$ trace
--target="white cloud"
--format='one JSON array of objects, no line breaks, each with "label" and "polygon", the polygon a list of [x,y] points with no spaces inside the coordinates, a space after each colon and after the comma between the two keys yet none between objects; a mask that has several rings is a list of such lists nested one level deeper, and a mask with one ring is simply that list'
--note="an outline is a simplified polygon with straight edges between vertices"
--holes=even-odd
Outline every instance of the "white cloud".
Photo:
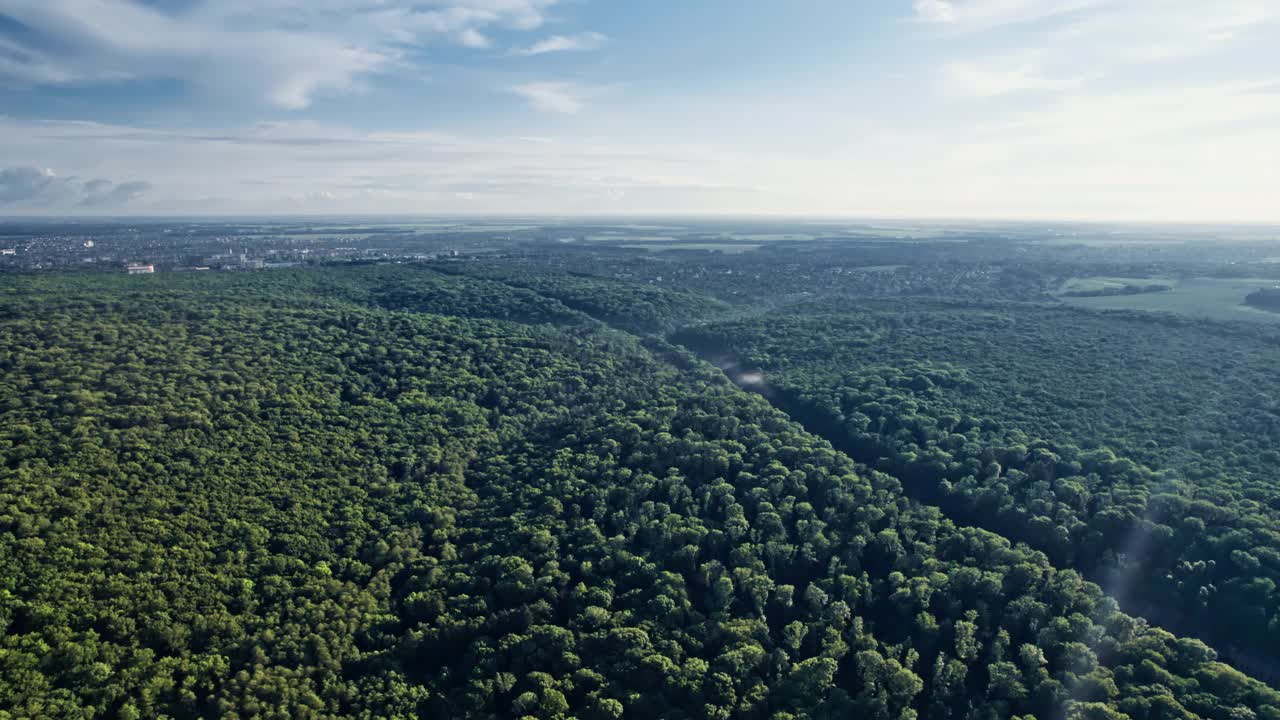
[{"label": "white cloud", "polygon": [[527,100],[535,109],[546,112],[572,114],[579,112],[583,107],[585,93],[584,89],[574,83],[545,81],[527,83],[515,86],[511,90]]},{"label": "white cloud", "polygon": [[[896,35],[882,65],[866,70],[838,55],[782,82],[761,72],[740,83],[700,67],[657,97],[628,92],[591,109],[589,127],[602,138],[584,138],[578,114],[612,86],[586,75],[537,76],[463,67],[464,78],[561,117],[535,118],[518,111],[487,117],[496,134],[361,131],[295,122],[222,128],[166,129],[162,114],[143,126],[0,119],[0,158],[14,168],[57,168],[61,177],[143,179],[155,185],[129,212],[443,212],[474,207],[476,212],[738,212],[877,215],[1279,220],[1280,150],[1280,70],[1266,63],[1280,42],[1275,32],[1280,3],[1244,0],[1160,0],[1159,7],[1122,0],[935,0],[916,3],[918,23],[889,23]],[[509,33],[546,26],[549,3],[494,0],[198,0],[186,10],[157,11],[126,0],[43,0],[39,7],[22,2],[30,27],[80,49],[66,58],[14,40],[0,40],[0,72],[35,83],[128,77],[164,68],[168,76],[229,93],[252,93],[279,107],[302,107],[326,94],[357,90],[370,73],[403,71],[433,43],[466,45],[469,31],[516,54],[539,46],[567,51],[567,42],[539,33],[518,44]],[[107,187],[78,180],[78,190],[58,202],[86,214],[85,197],[122,186],[117,199],[141,191],[124,181]],[[11,181],[66,189],[25,172]],[[103,7],[129,6],[138,11],[118,21]],[[37,212],[35,206],[9,204],[6,212]],[[0,0],[0,13],[19,2]],[[771,63],[764,55],[743,62]]]},{"label": "white cloud", "polygon": [[143,181],[133,181],[117,184],[105,179],[84,180],[78,177],[59,177],[52,169],[27,166],[0,168],[0,205],[10,209],[22,209],[44,211],[65,211],[76,207],[87,208],[115,208],[141,198],[152,189],[151,183]]},{"label": "white cloud", "polygon": [[[1187,89],[1183,92],[1073,96],[1047,108],[1016,113],[987,124],[905,128],[879,127],[850,135],[847,125],[810,127],[820,147],[760,146],[731,139],[733,128],[715,127],[707,138],[676,141],[642,132],[612,140],[560,136],[492,137],[424,131],[368,132],[304,123],[176,130],[83,123],[0,120],[0,154],[18,166],[58,168],[77,177],[146,177],[155,187],[127,211],[270,213],[290,212],[431,213],[733,213],[945,217],[1033,217],[1280,221],[1274,198],[1280,185],[1280,168],[1259,159],[1280,156],[1279,96],[1262,86],[1241,84]],[[68,211],[103,212],[79,203],[84,193],[59,201]],[[9,204],[6,212],[42,212],[33,204]]]},{"label": "white cloud", "polygon": [[0,82],[5,79],[24,85],[49,85],[66,83],[73,79],[73,75],[44,53],[24,46],[0,36]]},{"label": "white cloud", "polygon": [[[1045,106],[1012,113],[982,130],[1013,146],[1031,144],[1056,147],[1068,152],[1079,152],[1081,147],[1106,148],[1109,153],[1124,153],[1129,146],[1161,145],[1170,150],[1191,148],[1243,129],[1273,126],[1280,127],[1280,86],[1263,82],[1230,81],[1225,83],[1199,86],[1069,94]],[[1263,146],[1257,150],[1274,157],[1280,148]]]},{"label": "white cloud", "polygon": [[466,47],[480,49],[489,47],[491,44],[490,40],[483,34],[473,28],[468,28],[459,33],[459,42]]},{"label": "white cloud", "polygon": [[1121,3],[1127,0],[913,0],[913,9],[917,18],[923,22],[949,25],[955,29],[970,31],[1035,22],[1074,14],[1094,8]]},{"label": "white cloud", "polygon": [[554,35],[538,41],[526,48],[522,48],[516,51],[519,54],[529,56],[555,52],[574,51],[588,51],[600,49],[608,42],[607,36],[597,32],[587,32],[575,35]]},{"label": "white cloud", "polygon": [[[405,48],[421,46],[437,36],[453,36],[466,47],[487,47],[486,27],[525,31],[540,27],[553,0],[332,0],[319,3],[296,0],[201,0],[180,9],[161,10],[137,0],[0,0],[0,14],[30,29],[21,37],[0,38],[0,80],[25,84],[54,84],[158,77],[182,80],[202,89],[252,96],[283,108],[306,108],[318,94],[352,91],[364,75],[387,70],[406,60]],[[30,37],[50,39],[67,50],[54,57]]]},{"label": "white cloud", "polygon": [[83,207],[114,207],[126,204],[142,198],[153,189],[151,183],[144,181],[131,181],[116,185],[104,180],[94,181],[92,189],[86,185],[86,195],[77,203]]},{"label": "white cloud", "polygon": [[[1061,96],[1081,97],[1093,93],[1142,96],[1186,88],[1190,77],[1201,85],[1224,69],[1220,82],[1249,78],[1253,64],[1239,65],[1240,59],[1266,51],[1280,40],[1280,3],[1266,4],[1248,0],[1219,0],[1211,4],[1193,0],[1164,0],[1155,12],[1152,7],[1116,0],[954,0],[955,17],[941,35],[930,40],[943,56],[936,61],[938,79],[945,96],[991,98],[1035,91],[1039,103],[1052,103]],[[1034,32],[1022,27],[1009,31],[1007,24],[1037,20]],[[1178,108],[1169,108],[1174,117],[1183,113]],[[989,49],[976,55],[975,46]]]},{"label": "white cloud", "polygon": [[955,9],[949,0],[913,0],[913,6],[918,18],[928,22],[947,23],[955,21]]},{"label": "white cloud", "polygon": [[1026,34],[1021,38],[1030,46],[1058,45],[1068,38],[1081,50],[1102,45],[1109,47],[1124,43],[1141,54],[1148,47],[1201,49],[1204,45],[1227,42],[1242,33],[1280,22],[1280,4],[1269,0],[1218,0],[1211,2],[1196,0],[1161,0],[1157,3],[1122,0],[912,0],[915,18],[927,25],[936,25],[946,34],[968,34],[1014,28]]},{"label": "white cloud", "polygon": [[[610,208],[629,212],[730,208],[757,192],[719,169],[725,161],[700,147],[673,144],[639,145],[586,139],[487,137],[423,131],[373,133],[307,123],[276,123],[243,127],[172,130],[81,122],[31,122],[0,117],[0,156],[34,167],[43,162],[83,177],[144,176],[155,186],[142,203],[128,209],[177,214],[206,212],[265,213],[295,212],[444,213],[466,211],[459,198],[472,197],[476,209],[491,212],[551,213],[592,212]],[[103,212],[78,203],[79,197],[59,204],[65,212]],[[40,207],[10,204],[5,211],[39,213]]]},{"label": "white cloud", "polygon": [[[1258,64],[1280,41],[1280,3],[1251,0],[1163,0],[1154,4],[1123,0],[921,0],[914,4],[915,16],[928,31],[917,35],[935,51],[931,63],[941,92],[921,102],[949,122],[881,141],[901,150],[900,166],[925,165],[940,179],[916,178],[922,195],[958,214],[982,214],[982,208],[1007,208],[1002,214],[1153,219],[1199,219],[1278,220],[1265,198],[1280,192],[1277,172],[1257,159],[1280,154],[1280,69]],[[880,197],[886,206],[899,201],[868,187],[867,196]],[[869,165],[886,160],[860,157],[855,160]]]},{"label": "white cloud", "polygon": [[1089,79],[1083,76],[1056,78],[1046,76],[1040,61],[1032,56],[987,59],[980,61],[958,60],[946,62],[942,69],[944,88],[949,94],[965,97],[979,97],[986,98],[1030,91],[1054,91],[1079,87]]}]

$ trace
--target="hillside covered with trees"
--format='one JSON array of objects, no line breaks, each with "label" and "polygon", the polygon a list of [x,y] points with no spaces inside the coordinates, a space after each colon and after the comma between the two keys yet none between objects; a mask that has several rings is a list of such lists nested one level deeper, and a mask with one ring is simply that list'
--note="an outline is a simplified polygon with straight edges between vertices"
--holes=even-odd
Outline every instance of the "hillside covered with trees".
[{"label": "hillside covered with trees", "polygon": [[[1230,577],[1205,600],[1216,621],[1246,623],[1274,597],[1265,482],[1202,489],[1156,467],[1088,446],[1086,436],[1033,439],[1034,424],[1011,412],[981,420],[983,370],[924,354],[914,363],[889,348],[928,337],[929,321],[822,312],[827,341],[811,337],[801,316],[695,327],[666,340],[649,334],[726,307],[698,293],[582,276],[516,280],[501,273],[441,273],[415,266],[356,266],[237,275],[21,276],[0,297],[0,717],[76,717],[997,718],[1280,718],[1280,693],[1223,661],[1210,646],[1125,613],[1088,575],[1137,527],[1157,539],[1144,556]],[[825,412],[851,433],[830,443],[696,355],[711,343],[761,367],[805,423]],[[974,314],[973,343],[1010,342],[1021,326],[995,310]],[[861,442],[873,442],[890,463],[865,463]],[[978,393],[968,402],[945,393],[951,383]],[[1249,473],[1265,457],[1229,466]],[[818,372],[803,357],[832,358]]]},{"label": "hillside covered with trees", "polygon": [[1045,552],[1056,565],[1077,568],[1141,614],[1210,640],[1261,672],[1276,672],[1271,660],[1280,650],[1280,491],[1275,480],[1280,442],[1280,386],[1272,370],[1280,340],[1269,330],[1221,326],[1150,314],[1093,312],[1059,307],[921,300],[906,302],[820,302],[749,320],[697,328],[678,337],[709,357],[761,372],[773,401],[860,461],[900,477],[914,497],[940,505],[952,518],[993,530]]}]

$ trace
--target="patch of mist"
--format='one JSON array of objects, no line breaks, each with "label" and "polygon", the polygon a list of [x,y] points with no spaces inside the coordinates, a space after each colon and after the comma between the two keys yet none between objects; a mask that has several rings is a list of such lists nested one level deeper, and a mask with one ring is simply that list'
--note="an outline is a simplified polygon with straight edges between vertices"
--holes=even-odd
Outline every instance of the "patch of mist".
[{"label": "patch of mist", "polygon": [[745,369],[738,361],[722,357],[713,360],[714,364],[725,373],[730,380],[741,388],[771,398],[772,392],[763,371],[756,369]]}]

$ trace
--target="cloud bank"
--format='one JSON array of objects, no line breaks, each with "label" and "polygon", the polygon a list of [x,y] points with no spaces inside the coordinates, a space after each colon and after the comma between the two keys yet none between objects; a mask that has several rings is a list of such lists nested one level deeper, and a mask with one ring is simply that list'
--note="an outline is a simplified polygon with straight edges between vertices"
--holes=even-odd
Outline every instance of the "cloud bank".
[{"label": "cloud bank", "polygon": [[105,179],[86,180],[76,177],[59,177],[52,170],[26,166],[0,168],[0,206],[54,211],[75,208],[118,208],[145,196],[152,188],[150,183],[143,181],[131,181],[117,184]]},{"label": "cloud bank", "polygon": [[296,110],[308,107],[318,95],[348,92],[359,87],[362,77],[412,63],[413,53],[437,40],[453,40],[465,47],[482,48],[491,44],[485,30],[527,32],[541,27],[554,0],[327,0],[319,3],[294,0],[199,0],[167,10],[135,0],[0,0],[0,14],[24,29],[0,38],[0,81],[21,85],[88,83],[159,77],[177,80],[207,91],[248,95],[277,107]]},{"label": "cloud bank", "polygon": [[[160,213],[240,212],[759,213],[861,216],[1279,220],[1280,69],[1268,61],[1280,44],[1280,3],[1257,0],[1160,0],[1157,7],[1128,0],[899,0],[891,18],[846,4],[791,18],[808,33],[778,34],[764,5],[741,18],[736,31],[773,40],[723,63],[698,61],[721,53],[706,42],[719,28],[710,15],[690,14],[688,24],[633,31],[606,10],[592,16],[611,37],[571,25],[580,3],[516,0],[0,0],[0,77],[2,91],[21,101],[21,117],[0,117],[0,157],[7,166],[0,197],[10,215],[56,207],[86,213],[113,207]],[[876,23],[865,47],[823,27],[838,18]],[[170,81],[229,94],[227,98],[169,94]],[[653,30],[672,50],[653,63]],[[336,94],[369,89],[346,104]],[[60,91],[22,90],[43,85],[66,86]]]},{"label": "cloud bank", "polygon": [[577,84],[566,82],[545,81],[521,84],[512,88],[512,92],[524,98],[535,109],[545,112],[565,114],[575,114],[583,108],[587,91]]},{"label": "cloud bank", "polygon": [[539,41],[528,47],[517,50],[517,54],[531,56],[557,52],[598,50],[606,44],[608,40],[607,36],[597,32],[587,32],[575,35],[554,35]]}]

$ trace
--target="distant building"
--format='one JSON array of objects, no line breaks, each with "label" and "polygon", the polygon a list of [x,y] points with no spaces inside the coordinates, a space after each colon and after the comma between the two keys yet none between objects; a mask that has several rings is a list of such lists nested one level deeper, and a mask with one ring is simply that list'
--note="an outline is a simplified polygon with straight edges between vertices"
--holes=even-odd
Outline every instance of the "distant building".
[{"label": "distant building", "polygon": [[126,266],[126,270],[129,275],[148,274],[155,273],[154,265],[148,264],[145,265],[141,264],[131,264]]},{"label": "distant building", "polygon": [[88,248],[92,248],[95,246],[95,242],[92,240],[85,240],[83,243],[83,247]]},{"label": "distant building", "polygon": [[16,255],[16,249],[0,249],[0,256],[12,256]]},{"label": "distant building", "polygon": [[203,259],[201,265],[220,270],[241,270],[262,269],[265,261],[258,258],[251,258],[245,253],[236,254],[228,252],[228,253],[211,256]]}]

